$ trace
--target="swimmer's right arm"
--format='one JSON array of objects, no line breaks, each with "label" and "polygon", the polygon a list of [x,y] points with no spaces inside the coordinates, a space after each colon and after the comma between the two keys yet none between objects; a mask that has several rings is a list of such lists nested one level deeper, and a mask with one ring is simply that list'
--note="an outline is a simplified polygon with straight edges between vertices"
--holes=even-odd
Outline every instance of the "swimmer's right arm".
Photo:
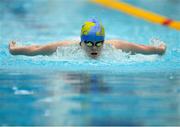
[{"label": "swimmer's right arm", "polygon": [[61,46],[64,46],[70,44],[74,44],[69,41],[64,41],[52,43],[47,44],[43,45],[39,45],[25,46],[18,46],[17,47],[16,42],[13,41],[9,43],[9,52],[13,55],[25,55],[29,56],[42,55],[50,55],[55,52],[56,52],[57,48]]}]

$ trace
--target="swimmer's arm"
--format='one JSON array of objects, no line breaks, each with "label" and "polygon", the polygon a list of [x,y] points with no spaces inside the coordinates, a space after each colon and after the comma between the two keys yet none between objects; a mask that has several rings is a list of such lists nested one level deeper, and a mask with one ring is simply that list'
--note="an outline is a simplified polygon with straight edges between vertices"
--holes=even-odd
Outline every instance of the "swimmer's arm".
[{"label": "swimmer's arm", "polygon": [[25,55],[29,56],[42,55],[50,55],[55,52],[56,52],[57,48],[61,46],[70,45],[68,44],[73,44],[76,42],[66,41],[56,42],[43,45],[39,45],[23,46],[18,46],[17,47],[16,42],[13,42],[13,41],[9,43],[9,52],[13,55]]},{"label": "swimmer's arm", "polygon": [[131,54],[139,53],[147,55],[155,54],[162,55],[164,54],[166,50],[166,46],[165,44],[161,44],[159,47],[151,46],[144,45],[140,44],[130,43],[125,41],[119,40],[114,40],[116,41],[111,41],[111,43],[114,47],[122,50],[123,51],[127,52],[131,52]]}]

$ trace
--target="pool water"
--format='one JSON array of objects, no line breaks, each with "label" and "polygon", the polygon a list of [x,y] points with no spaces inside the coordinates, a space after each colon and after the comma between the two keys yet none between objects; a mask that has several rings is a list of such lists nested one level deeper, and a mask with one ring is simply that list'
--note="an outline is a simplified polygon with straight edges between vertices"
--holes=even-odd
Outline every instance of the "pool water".
[{"label": "pool water", "polygon": [[[180,35],[179,31],[144,21],[127,15],[120,12],[103,7],[84,0],[72,1],[74,0],[52,0],[51,2],[47,0],[31,0],[27,1],[23,0],[14,0],[10,2],[7,0],[0,1],[0,97],[0,125],[91,125],[89,126],[98,125],[180,125],[180,110],[179,106],[180,84]],[[106,39],[122,39],[140,44],[155,45],[162,43],[166,43],[167,47],[167,51],[165,55],[161,56],[155,55],[140,55],[142,54],[131,55],[107,46],[102,54],[102,57],[97,60],[93,60],[86,57],[81,49],[77,46],[64,47],[59,48],[57,52],[50,56],[37,56],[33,57],[21,56],[12,56],[8,51],[8,43],[12,40],[16,40],[18,45],[42,44],[55,41],[66,40],[79,40],[80,29],[83,22],[92,17],[97,17],[105,27],[106,33]],[[129,3],[133,4],[142,8],[147,9],[177,20],[180,19],[178,15],[180,2],[179,1],[157,0],[156,4],[141,0],[140,2],[137,1],[123,0]]]}]

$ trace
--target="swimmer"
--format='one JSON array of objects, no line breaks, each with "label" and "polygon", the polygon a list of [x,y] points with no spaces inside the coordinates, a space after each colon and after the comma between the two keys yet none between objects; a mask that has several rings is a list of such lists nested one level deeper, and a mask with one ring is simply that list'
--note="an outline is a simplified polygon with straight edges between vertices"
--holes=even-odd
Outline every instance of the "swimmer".
[{"label": "swimmer", "polygon": [[18,46],[17,47],[16,42],[13,41],[9,43],[9,52],[13,55],[25,55],[29,56],[42,55],[50,55],[56,51],[58,47],[71,45],[73,44],[80,45],[81,47],[89,57],[94,58],[98,58],[103,50],[103,46],[104,44],[108,45],[112,45],[114,48],[119,49],[120,49],[125,52],[130,52],[128,53],[134,54],[139,53],[147,55],[155,54],[162,55],[164,54],[166,50],[166,46],[165,44],[161,44],[161,45],[157,47],[155,46],[149,46],[140,44],[130,43],[126,41],[122,40],[105,40],[105,31],[103,25],[99,23],[96,19],[91,19],[87,21],[86,21],[82,27],[81,32],[81,40],[80,42],[76,41],[63,41],[55,42],[43,45],[22,46]]}]

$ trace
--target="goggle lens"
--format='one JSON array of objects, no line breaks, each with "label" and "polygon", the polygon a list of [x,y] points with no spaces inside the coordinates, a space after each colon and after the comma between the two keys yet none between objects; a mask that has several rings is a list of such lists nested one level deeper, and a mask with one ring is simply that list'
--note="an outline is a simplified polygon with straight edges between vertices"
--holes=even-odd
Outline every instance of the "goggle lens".
[{"label": "goggle lens", "polygon": [[98,47],[102,46],[102,42],[97,42],[95,45]]},{"label": "goggle lens", "polygon": [[90,42],[88,42],[85,44],[89,47],[92,47],[94,45]]},{"label": "goggle lens", "polygon": [[95,43],[94,43],[90,41],[84,41],[85,44],[89,47],[95,46],[100,47],[102,46],[104,41],[99,41]]}]

